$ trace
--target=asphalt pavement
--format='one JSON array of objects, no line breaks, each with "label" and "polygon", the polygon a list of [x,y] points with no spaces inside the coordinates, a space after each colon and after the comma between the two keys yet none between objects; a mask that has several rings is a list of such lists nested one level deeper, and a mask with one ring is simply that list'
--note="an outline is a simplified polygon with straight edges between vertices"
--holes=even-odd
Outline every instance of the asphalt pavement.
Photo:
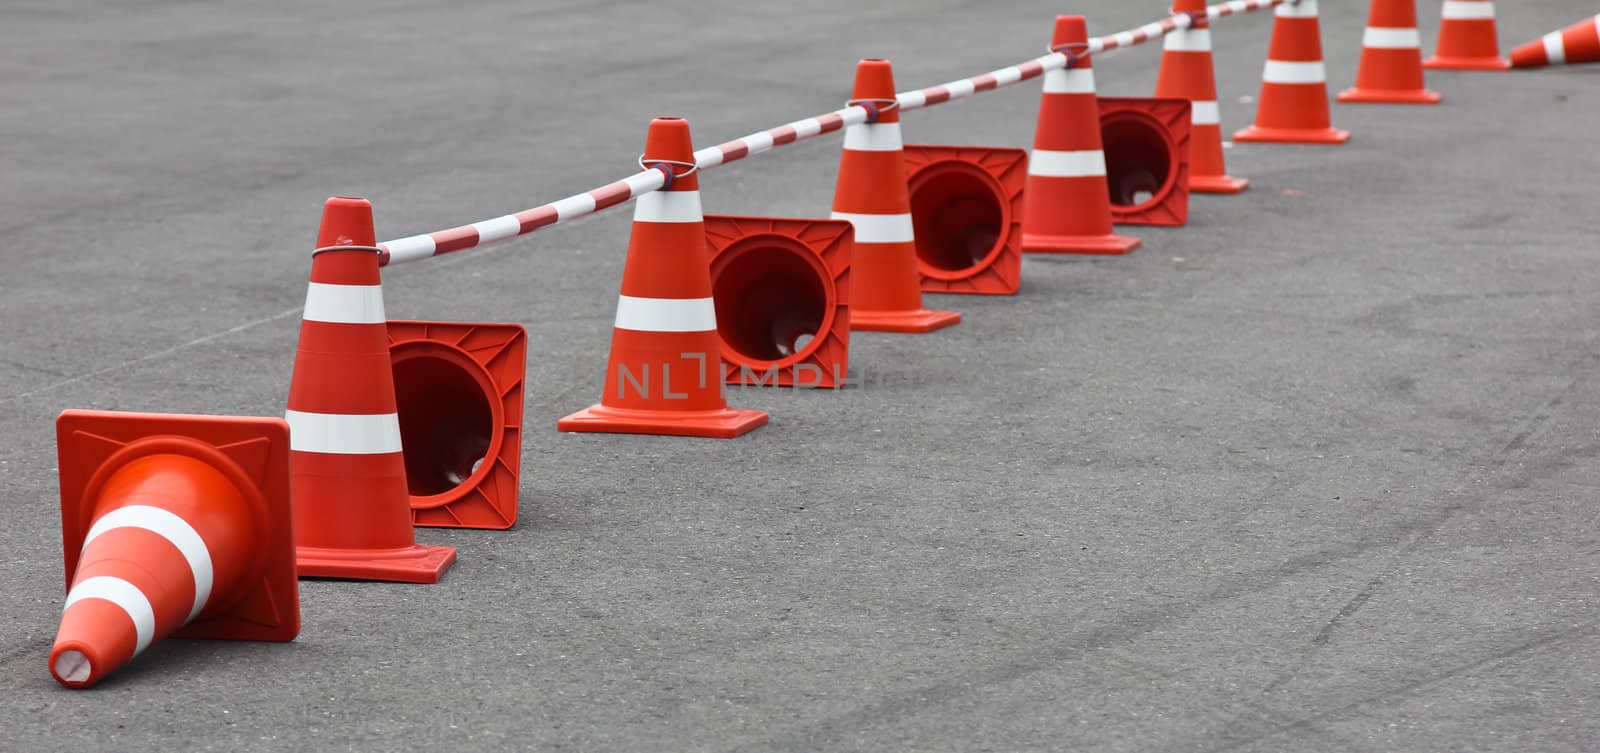
[{"label": "asphalt pavement", "polygon": [[[1094,34],[1134,27],[1162,15],[1166,3],[951,2],[233,2],[9,0],[0,18],[0,562],[0,750],[1157,751],[1591,751],[1600,746],[1600,348],[1600,291],[1595,194],[1600,68],[1429,75],[1439,107],[1335,106],[1333,122],[1355,136],[1340,148],[1241,144],[1227,150],[1230,172],[1253,180],[1242,196],[1195,196],[1187,228],[1130,228],[1146,245],[1126,258],[1026,258],[1017,297],[930,296],[965,321],[927,336],[853,335],[855,386],[846,390],[730,389],[731,404],[770,411],[772,424],[735,441],[556,433],[555,420],[598,398],[630,219],[622,208],[499,246],[390,269],[383,290],[393,318],[521,322],[530,334],[520,522],[509,532],[418,530],[419,541],[459,547],[459,563],[435,586],[303,580],[303,634],[290,644],[164,640],[90,692],[58,688],[46,665],[64,594],[53,418],[66,408],[280,416],[284,406],[316,223],[325,196],[367,196],[385,239],[437,230],[541,204],[630,174],[652,115],[686,116],[701,146],[840,107],[858,57],[890,57],[902,91],[979,73],[1041,55],[1055,12],[1083,11]],[[703,174],[707,212],[805,217],[828,212],[840,142],[825,136]],[[1029,146],[1039,98],[1031,83],[905,116],[909,142]],[[1258,14],[1218,22],[1214,35],[1224,133],[1251,122],[1271,20]],[[1367,4],[1322,2],[1330,89],[1353,82]],[[1499,4],[1503,49],[1595,12],[1579,0]],[[1097,57],[1100,93],[1143,97],[1153,91],[1159,45]],[[1440,4],[1421,2],[1423,46],[1432,49]]]}]

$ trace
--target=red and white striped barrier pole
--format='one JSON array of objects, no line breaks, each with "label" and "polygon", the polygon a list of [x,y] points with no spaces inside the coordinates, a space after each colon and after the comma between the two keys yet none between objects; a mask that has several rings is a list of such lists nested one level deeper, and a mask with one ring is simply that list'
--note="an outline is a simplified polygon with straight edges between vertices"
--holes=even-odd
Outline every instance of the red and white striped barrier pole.
[{"label": "red and white striped barrier pole", "polygon": [[[549,226],[587,216],[662,188],[667,179],[664,169],[650,168],[601,187],[537,207],[453,228],[379,243],[381,266],[423,259],[482,246],[527,234]],[[851,106],[762,131],[694,152],[698,169],[707,169],[869,121],[867,108]],[[896,95],[899,109],[912,110],[936,105],[1030,80],[1067,66],[1068,56],[1059,51],[981,75]],[[1088,39],[1086,49],[1090,54],[1143,44],[1177,30],[1190,28],[1195,19],[1184,12],[1117,34]],[[1300,2],[1296,0],[1233,0],[1206,8],[1207,18],[1213,19]]]}]

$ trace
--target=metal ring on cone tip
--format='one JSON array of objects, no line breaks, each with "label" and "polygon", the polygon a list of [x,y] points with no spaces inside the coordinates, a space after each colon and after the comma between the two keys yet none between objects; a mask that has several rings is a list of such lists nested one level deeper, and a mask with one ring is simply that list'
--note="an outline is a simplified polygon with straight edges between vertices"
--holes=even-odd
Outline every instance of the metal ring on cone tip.
[{"label": "metal ring on cone tip", "polygon": [[867,118],[865,122],[869,124],[877,123],[883,113],[898,108],[899,104],[898,99],[880,98],[847,99],[846,107],[860,107],[867,111]]},{"label": "metal ring on cone tip", "polygon": [[[683,161],[659,159],[646,159],[642,153],[638,160],[639,167],[644,170],[659,170],[665,177],[661,190],[669,189],[677,179],[689,177],[699,171],[698,163]],[[673,167],[682,167],[687,169],[680,173],[675,171]]]}]

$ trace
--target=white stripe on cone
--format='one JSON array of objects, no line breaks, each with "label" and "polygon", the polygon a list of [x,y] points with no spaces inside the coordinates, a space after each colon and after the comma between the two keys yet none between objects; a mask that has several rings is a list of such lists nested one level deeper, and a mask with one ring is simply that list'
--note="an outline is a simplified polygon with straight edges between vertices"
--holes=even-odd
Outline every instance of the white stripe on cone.
[{"label": "white stripe on cone", "polygon": [[1479,20],[1494,19],[1495,15],[1493,3],[1467,0],[1445,0],[1442,10],[1442,18],[1448,20]]},{"label": "white stripe on cone", "polygon": [[865,214],[834,211],[830,214],[830,219],[850,221],[854,229],[854,242],[859,243],[901,243],[915,241],[911,214]]},{"label": "white stripe on cone", "polygon": [[329,414],[291,410],[285,410],[285,419],[290,427],[290,447],[291,451],[346,455],[376,455],[402,452],[401,439],[397,414]]},{"label": "white stripe on cone", "polygon": [[1165,35],[1163,42],[1163,49],[1169,51],[1192,52],[1210,52],[1212,48],[1212,42],[1209,28],[1201,29],[1177,30]]},{"label": "white stripe on cone", "polygon": [[1095,81],[1092,68],[1055,69],[1045,74],[1042,91],[1046,94],[1090,94],[1095,93]]},{"label": "white stripe on cone", "polygon": [[1193,101],[1191,123],[1195,125],[1220,125],[1220,111],[1217,101]]},{"label": "white stripe on cone", "polygon": [[1421,43],[1419,32],[1414,28],[1393,28],[1367,27],[1364,32],[1363,39],[1363,47],[1367,48],[1390,49],[1420,49]]},{"label": "white stripe on cone", "polygon": [[1542,39],[1549,65],[1563,65],[1566,61],[1562,31],[1555,31],[1545,35]]},{"label": "white stripe on cone", "polygon": [[66,599],[63,613],[77,602],[88,599],[101,599],[117,606],[128,615],[135,629],[136,637],[135,655],[139,654],[153,642],[155,629],[155,614],[147,597],[133,584],[123,579],[109,576],[96,576],[85,579],[73,586]]},{"label": "white stripe on cone", "polygon": [[1029,161],[1028,170],[1029,175],[1045,177],[1090,177],[1106,175],[1106,165],[1103,150],[1058,151],[1034,149]]},{"label": "white stripe on cone", "polygon": [[701,199],[699,191],[655,191],[639,197],[635,206],[634,221],[653,223],[697,223],[703,220]]},{"label": "white stripe on cone", "polygon": [[715,308],[713,298],[676,299],[639,297],[619,295],[614,327],[621,329],[645,332],[703,332],[716,330]]},{"label": "white stripe on cone", "polygon": [[852,126],[846,129],[843,146],[844,150],[861,151],[899,151],[903,145],[900,123],[874,123]]},{"label": "white stripe on cone", "polygon": [[147,505],[130,505],[115,509],[96,520],[86,535],[83,544],[85,549],[98,536],[112,530],[122,528],[139,528],[156,534],[172,544],[188,562],[194,582],[194,602],[187,620],[194,620],[203,610],[209,598],[213,584],[213,571],[212,560],[203,538],[181,517],[165,509]]},{"label": "white stripe on cone", "polygon": [[1326,75],[1324,63],[1320,61],[1312,62],[1294,62],[1267,60],[1263,74],[1263,81],[1268,83],[1283,84],[1314,84],[1325,83]]},{"label": "white stripe on cone", "polygon": [[311,282],[308,286],[306,302],[303,316],[303,320],[339,324],[382,324],[386,322],[381,285],[348,285]]}]

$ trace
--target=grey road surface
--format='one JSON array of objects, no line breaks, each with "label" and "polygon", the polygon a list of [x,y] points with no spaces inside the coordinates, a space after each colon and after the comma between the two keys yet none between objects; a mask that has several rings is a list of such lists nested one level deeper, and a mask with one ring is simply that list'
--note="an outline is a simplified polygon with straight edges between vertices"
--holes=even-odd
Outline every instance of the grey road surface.
[{"label": "grey road surface", "polygon": [[[436,586],[303,581],[304,633],[292,644],[163,641],[92,692],[59,689],[45,667],[63,595],[53,419],[64,408],[278,415],[283,410],[320,201],[335,193],[370,197],[382,237],[427,232],[541,204],[628,174],[652,115],[685,115],[702,146],[840,106],[857,57],[891,57],[902,90],[975,74],[1041,54],[1054,13],[1078,9],[1101,34],[1157,18],[1165,2],[374,2],[7,1],[0,13],[0,715],[0,750],[1151,751],[1591,751],[1600,746],[1600,350],[1600,270],[1595,209],[1600,69],[1429,76],[1445,103],[1433,108],[1337,106],[1334,121],[1356,135],[1342,148],[1242,145],[1227,151],[1231,171],[1255,181],[1244,196],[1195,198],[1188,228],[1132,230],[1146,246],[1126,258],[1027,259],[1018,297],[931,297],[966,321],[927,337],[857,334],[851,361],[862,385],[839,392],[732,389],[732,404],[771,411],[772,425],[735,441],[557,434],[554,420],[597,399],[629,225],[625,208],[492,249],[391,269],[384,286],[393,317],[523,323],[531,337],[520,524],[509,532],[419,530],[420,541],[458,546],[461,562]],[[830,136],[705,174],[702,193],[709,212],[818,217],[829,208],[839,142]],[[1029,145],[1039,94],[1033,83],[906,116],[910,142]],[[1258,14],[1217,25],[1217,66],[1225,131],[1250,123],[1271,19]],[[1366,3],[1322,2],[1330,88],[1353,82]],[[1500,3],[1502,43],[1508,48],[1595,11],[1581,0]],[[1151,45],[1096,60],[1103,94],[1149,95],[1159,52]],[[1439,2],[1421,6],[1424,46],[1437,36]]]}]

